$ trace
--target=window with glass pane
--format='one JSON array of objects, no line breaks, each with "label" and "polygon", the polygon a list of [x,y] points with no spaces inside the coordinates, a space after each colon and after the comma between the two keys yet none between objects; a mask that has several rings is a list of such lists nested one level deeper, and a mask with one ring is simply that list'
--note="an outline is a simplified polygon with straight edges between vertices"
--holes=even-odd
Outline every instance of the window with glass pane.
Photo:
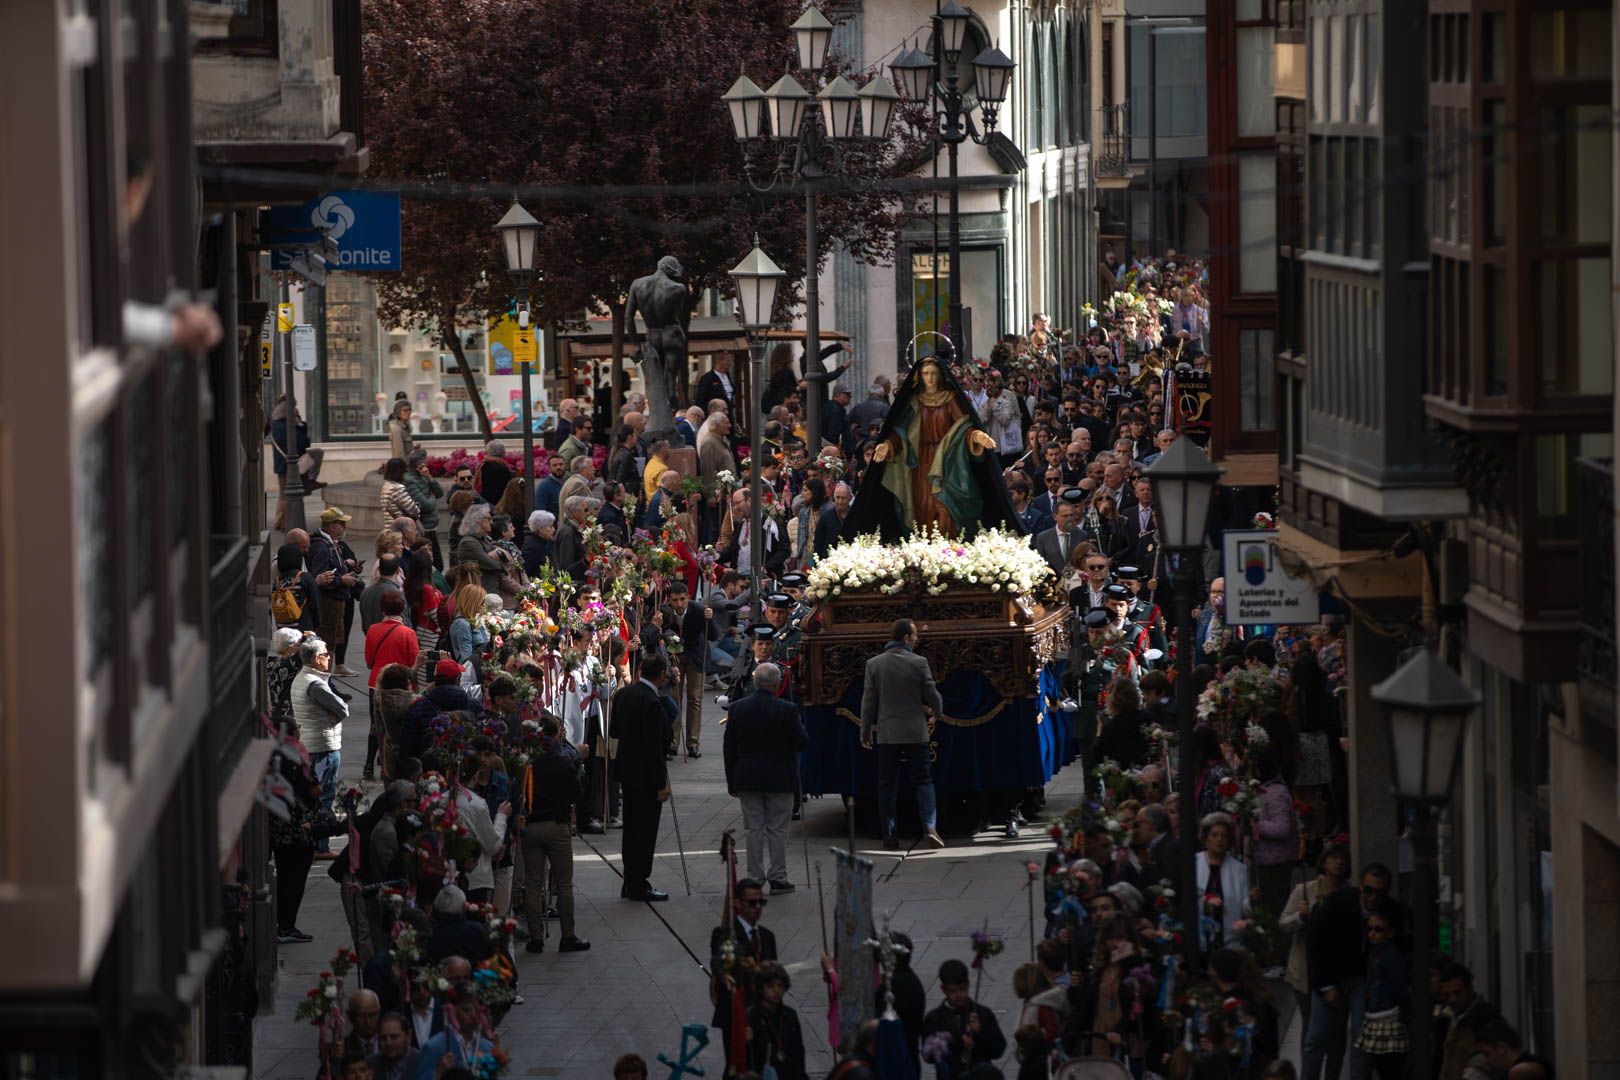
[{"label": "window with glass pane", "polygon": [[1485,394],[1490,395],[1506,394],[1508,387],[1508,348],[1507,331],[1509,302],[1506,270],[1500,265],[1491,264],[1484,267],[1486,315],[1490,340],[1486,344]]},{"label": "window with glass pane", "polygon": [[1330,62],[1326,50],[1326,19],[1320,15],[1310,18],[1310,40],[1308,60],[1311,80],[1310,105],[1312,123],[1320,123],[1326,121],[1327,85]]},{"label": "window with glass pane", "polygon": [[1530,71],[1533,78],[1540,80],[1571,79],[1608,79],[1611,53],[1610,14],[1606,7],[1599,9],[1552,9],[1532,10],[1530,16]]},{"label": "window with glass pane", "polygon": [[1540,197],[1542,236],[1547,243],[1582,244],[1608,244],[1611,218],[1610,132],[1608,107],[1593,105],[1577,106],[1548,107],[1541,110]]},{"label": "window with glass pane", "polygon": [[1240,389],[1241,399],[1241,426],[1244,431],[1269,431],[1275,429],[1275,380],[1273,333],[1271,329],[1240,330],[1239,337]]},{"label": "window with glass pane", "polygon": [[1511,136],[1507,129],[1505,103],[1499,100],[1485,102],[1484,111],[1486,125],[1479,144],[1483,159],[1482,165],[1487,234],[1485,238],[1486,243],[1493,246],[1505,243],[1508,214],[1508,149]]},{"label": "window with glass pane", "polygon": [[1345,17],[1345,53],[1343,77],[1346,87],[1345,122],[1360,124],[1364,120],[1363,103],[1364,72],[1361,59],[1363,41],[1361,16],[1357,14],[1350,14]]},{"label": "window with glass pane", "polygon": [[1484,28],[1482,80],[1486,82],[1502,82],[1505,78],[1506,52],[1506,16],[1501,13],[1486,13],[1484,17]]},{"label": "window with glass pane", "polygon": [[1240,195],[1239,218],[1240,257],[1238,291],[1248,293],[1276,292],[1277,239],[1276,220],[1276,156],[1269,152],[1241,154],[1238,164]]},{"label": "window with glass pane", "polygon": [[1241,27],[1236,30],[1238,58],[1236,66],[1237,131],[1240,136],[1270,136],[1276,132],[1275,90],[1273,72],[1275,56],[1274,31],[1269,27]]},{"label": "window with glass pane", "polygon": [[327,427],[331,435],[372,435],[383,430],[375,398],[380,391],[378,365],[378,332],[375,291],[368,279],[361,275],[336,273],[329,275],[325,287],[326,345]]},{"label": "window with glass pane", "polygon": [[1471,239],[1471,185],[1468,165],[1469,115],[1466,107],[1454,110],[1453,133],[1455,141],[1451,156],[1452,176],[1456,208],[1457,238],[1460,244],[1469,244]]},{"label": "window with glass pane", "polygon": [[1365,118],[1367,123],[1377,125],[1381,120],[1381,64],[1380,19],[1377,12],[1369,12],[1363,18],[1364,38],[1363,82],[1366,111]]},{"label": "window with glass pane", "polygon": [[1535,437],[1535,472],[1537,517],[1542,540],[1568,540],[1574,537],[1578,507],[1576,500],[1576,459],[1581,457],[1606,458],[1612,454],[1612,437],[1608,432],[1543,434]]},{"label": "window with glass pane", "polygon": [[1345,101],[1347,81],[1344,54],[1344,17],[1335,15],[1328,18],[1327,56],[1329,68],[1328,73],[1330,99],[1329,100],[1328,121],[1339,124],[1345,120]]},{"label": "window with glass pane", "polygon": [[1609,394],[1613,388],[1610,258],[1556,259],[1537,263],[1532,277],[1539,333],[1539,357],[1540,385],[1543,395]]}]

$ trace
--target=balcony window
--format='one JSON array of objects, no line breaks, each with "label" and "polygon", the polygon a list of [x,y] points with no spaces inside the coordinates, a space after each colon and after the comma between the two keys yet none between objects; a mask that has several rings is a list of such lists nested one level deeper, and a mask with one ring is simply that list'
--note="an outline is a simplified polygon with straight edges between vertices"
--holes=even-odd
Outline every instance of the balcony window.
[{"label": "balcony window", "polygon": [[1532,10],[1530,17],[1530,73],[1535,80],[1586,79],[1607,81],[1609,77],[1611,51],[1609,11],[1605,8]]},{"label": "balcony window", "polygon": [[1497,246],[1506,243],[1508,215],[1508,194],[1509,172],[1507,166],[1509,147],[1505,102],[1498,100],[1492,100],[1485,103],[1486,126],[1480,142],[1481,150],[1487,234],[1485,238],[1487,244]]},{"label": "balcony window", "polygon": [[1237,132],[1239,136],[1270,137],[1276,132],[1274,70],[1275,31],[1269,27],[1243,27],[1237,29],[1236,97],[1237,107]]},{"label": "balcony window", "polygon": [[1329,68],[1329,106],[1327,119],[1332,123],[1343,123],[1346,119],[1345,103],[1348,79],[1345,54],[1345,20],[1343,16],[1332,16],[1328,18],[1327,57]]},{"label": "balcony window", "polygon": [[1551,260],[1535,263],[1532,275],[1536,314],[1540,330],[1539,367],[1541,393],[1548,396],[1610,394],[1613,388],[1610,257]]},{"label": "balcony window", "polygon": [[[1206,50],[1204,28],[1161,28],[1151,34],[1147,27],[1131,27],[1130,97],[1133,136],[1145,140],[1149,132],[1148,107],[1156,96],[1157,128],[1161,155],[1169,153],[1162,140],[1178,138],[1203,138],[1207,133]],[[1156,40],[1156,94],[1150,94],[1148,79],[1150,37]],[[1145,142],[1137,156],[1146,158]]]},{"label": "balcony window", "polygon": [[1535,462],[1536,510],[1541,537],[1545,540],[1568,540],[1573,538],[1576,524],[1577,502],[1575,498],[1577,458],[1606,458],[1612,454],[1612,434],[1605,432],[1595,433],[1558,433],[1537,435],[1534,442]]},{"label": "balcony window", "polygon": [[1381,120],[1381,62],[1380,19],[1377,12],[1370,12],[1363,17],[1364,42],[1363,65],[1363,81],[1365,104],[1365,122],[1376,126]]},{"label": "balcony window", "polygon": [[1507,316],[1510,300],[1508,294],[1506,269],[1500,265],[1487,265],[1484,270],[1485,282],[1485,305],[1489,324],[1485,374],[1485,395],[1504,395],[1508,388],[1508,357]]},{"label": "balcony window", "polygon": [[1276,426],[1275,411],[1275,395],[1276,379],[1274,361],[1274,332],[1270,329],[1246,329],[1239,332],[1239,353],[1241,408],[1241,428],[1246,432],[1274,430]]},{"label": "balcony window", "polygon": [[1330,62],[1326,52],[1326,17],[1318,16],[1310,19],[1309,65],[1311,76],[1310,106],[1312,123],[1326,122],[1327,90],[1327,80],[1329,76]]},{"label": "balcony window", "polygon": [[1484,51],[1482,71],[1482,81],[1489,83],[1500,83],[1505,80],[1507,51],[1506,38],[1506,16],[1502,13],[1485,13]]},{"label": "balcony window", "polygon": [[1276,291],[1277,261],[1276,196],[1276,155],[1270,151],[1242,153],[1238,161],[1240,195],[1239,216],[1240,255],[1239,272],[1239,291],[1246,293],[1272,293]]},{"label": "balcony window", "polygon": [[1541,110],[1540,194],[1542,239],[1549,244],[1609,244],[1612,215],[1610,161],[1612,141],[1608,106],[1593,105],[1546,107]]}]

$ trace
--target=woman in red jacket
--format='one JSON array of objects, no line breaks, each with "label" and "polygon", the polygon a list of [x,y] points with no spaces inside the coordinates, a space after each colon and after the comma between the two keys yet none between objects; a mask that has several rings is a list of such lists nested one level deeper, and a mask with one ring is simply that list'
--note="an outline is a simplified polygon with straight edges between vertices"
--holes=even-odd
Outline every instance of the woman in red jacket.
[{"label": "woman in red jacket", "polygon": [[397,663],[411,670],[415,665],[419,651],[416,636],[403,622],[405,603],[403,593],[389,590],[380,599],[380,608],[383,618],[367,631],[364,646],[364,660],[370,670],[368,685],[374,689],[379,672],[387,665]]}]

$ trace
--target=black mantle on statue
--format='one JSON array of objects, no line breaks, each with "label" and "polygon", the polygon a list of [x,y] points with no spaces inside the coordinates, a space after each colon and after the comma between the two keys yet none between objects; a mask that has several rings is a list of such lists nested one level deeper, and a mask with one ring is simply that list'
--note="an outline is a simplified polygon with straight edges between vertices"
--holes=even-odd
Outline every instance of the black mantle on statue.
[{"label": "black mantle on statue", "polygon": [[[876,532],[884,542],[898,542],[913,531],[901,518],[899,504],[882,483],[883,469],[906,467],[892,456],[887,462],[872,462],[866,470],[850,512],[840,532],[840,539],[848,540]],[[971,473],[978,483],[982,498],[981,516],[977,521],[961,523],[963,538],[969,538],[982,526],[998,527],[1020,535],[1027,534],[1011,504],[998,455],[990,450],[969,458]],[[898,391],[877,438],[880,443],[890,437],[896,417],[906,412],[904,407],[918,391],[923,362],[913,366]],[[974,428],[983,431],[975,408],[946,365],[937,362],[945,383]]]}]

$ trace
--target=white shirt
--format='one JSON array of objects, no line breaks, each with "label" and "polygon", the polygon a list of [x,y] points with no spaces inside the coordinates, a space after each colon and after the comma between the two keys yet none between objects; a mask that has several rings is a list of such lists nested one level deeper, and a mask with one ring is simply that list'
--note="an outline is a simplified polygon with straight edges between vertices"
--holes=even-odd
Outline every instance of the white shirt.
[{"label": "white shirt", "polygon": [[734,397],[734,392],[733,385],[727,373],[716,370],[715,373],[724,390],[725,396],[729,403]]},{"label": "white shirt", "polygon": [[412,1005],[410,1016],[415,1038],[415,1046],[420,1047],[426,1044],[432,1036],[433,1012],[431,1005],[424,1011],[420,1012]]}]

